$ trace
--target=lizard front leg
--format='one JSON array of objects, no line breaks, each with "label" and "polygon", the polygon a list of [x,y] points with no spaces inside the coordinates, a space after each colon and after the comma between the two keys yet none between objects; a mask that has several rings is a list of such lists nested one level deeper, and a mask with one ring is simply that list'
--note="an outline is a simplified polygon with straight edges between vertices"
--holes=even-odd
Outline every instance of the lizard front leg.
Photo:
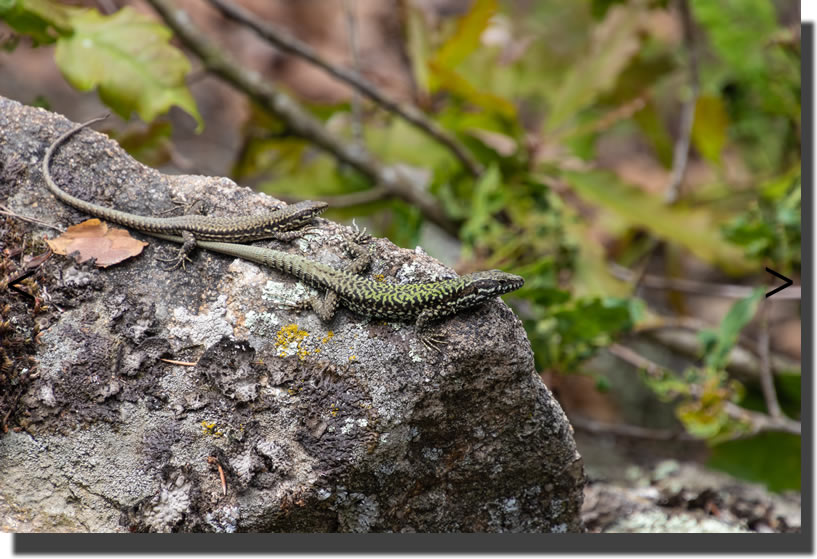
[{"label": "lizard front leg", "polygon": [[338,303],[338,296],[334,291],[328,290],[325,294],[323,298],[316,296],[312,296],[307,299],[301,301],[287,306],[296,310],[306,310],[310,308],[316,313],[323,322],[331,322],[336,312]]}]

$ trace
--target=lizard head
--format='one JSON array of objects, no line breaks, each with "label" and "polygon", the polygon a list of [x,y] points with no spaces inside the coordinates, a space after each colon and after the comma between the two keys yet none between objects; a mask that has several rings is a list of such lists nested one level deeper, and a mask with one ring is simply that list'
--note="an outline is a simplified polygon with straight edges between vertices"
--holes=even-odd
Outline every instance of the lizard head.
[{"label": "lizard head", "polygon": [[286,206],[285,210],[290,217],[290,222],[294,225],[290,228],[295,230],[299,226],[308,224],[312,219],[325,211],[329,205],[326,202],[318,201],[305,200]]},{"label": "lizard head", "polygon": [[462,278],[465,282],[465,293],[477,300],[483,301],[518,289],[524,285],[524,279],[519,276],[503,272],[499,270],[491,270],[485,271],[477,272],[466,275]]}]

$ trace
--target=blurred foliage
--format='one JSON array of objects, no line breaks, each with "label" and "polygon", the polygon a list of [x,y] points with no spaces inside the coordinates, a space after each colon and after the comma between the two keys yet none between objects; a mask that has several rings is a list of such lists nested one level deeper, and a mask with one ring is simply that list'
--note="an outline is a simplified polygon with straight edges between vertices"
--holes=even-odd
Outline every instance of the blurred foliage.
[{"label": "blurred foliage", "polygon": [[[506,297],[524,320],[539,370],[580,371],[583,361],[657,311],[632,296],[633,286],[612,276],[610,262],[630,266],[652,251],[651,239],[664,243],[668,276],[680,272],[683,259],[694,258],[718,273],[757,282],[764,263],[784,273],[800,271],[800,49],[793,28],[782,27],[773,0],[688,0],[693,23],[693,53],[687,49],[676,0],[599,0],[523,2],[476,0],[459,17],[431,18],[414,2],[401,2],[404,47],[414,76],[416,103],[459,139],[487,169],[475,180],[443,146],[401,119],[377,110],[368,111],[362,143],[378,158],[420,178],[451,220],[459,222],[460,272],[497,267],[526,277],[526,287]],[[184,81],[191,64],[169,41],[169,29],[127,7],[110,16],[51,0],[0,0],[0,15],[15,32],[43,45],[55,44],[56,61],[67,80],[80,90],[97,88],[103,101],[125,118],[134,112],[149,123],[175,103],[202,122]],[[771,433],[747,441],[723,442],[746,434],[748,426],[728,417],[726,405],[757,403],[756,394],[731,380],[725,370],[726,358],[763,297],[761,289],[733,306],[718,328],[700,333],[705,348],[699,366],[646,378],[658,395],[678,402],[678,415],[691,433],[716,444],[712,464],[780,488],[796,485],[775,480],[775,464],[747,466],[747,455],[763,455],[749,441],[762,440],[780,450],[778,458],[798,463],[789,437]],[[274,195],[318,199],[365,191],[373,186],[366,179],[290,133],[285,124],[253,106],[233,170],[236,180],[255,178]],[[401,246],[414,246],[428,229],[419,211],[395,200],[378,200],[362,206],[334,209],[329,215],[337,219],[367,216],[371,227]],[[699,86],[691,135],[690,163],[697,169],[675,205],[665,203],[682,106],[692,98],[692,57]],[[346,104],[308,107],[334,133],[353,141],[351,108]],[[131,135],[128,149],[154,161],[166,157],[167,128],[155,125],[141,138]],[[796,373],[781,386],[789,413],[799,413],[799,387]],[[3,41],[3,48],[13,49],[19,40]],[[434,255],[433,235],[423,242]],[[649,161],[646,170],[629,160]]]},{"label": "blurred foliage", "polygon": [[757,199],[751,203],[747,211],[737,216],[723,227],[723,234],[727,240],[743,248],[747,257],[772,264],[779,270],[786,273],[799,269],[801,261],[801,191],[800,168],[798,167],[761,185]]},{"label": "blurred foliage", "polygon": [[204,125],[194,100],[185,83],[185,79],[191,68],[190,63],[181,51],[170,45],[171,31],[151,18],[138,12],[127,6],[108,17],[94,10],[70,6],[53,0],[0,0],[0,18],[14,30],[30,37],[38,44],[55,44],[55,61],[68,82],[80,91],[89,91],[96,88],[103,102],[126,120],[135,112],[148,123],[175,104],[197,118],[200,129]]},{"label": "blurred foliage", "polygon": [[724,471],[738,477],[766,485],[771,491],[801,490],[801,437],[782,433],[763,433],[748,438],[724,442],[714,447],[708,463],[710,467]]}]

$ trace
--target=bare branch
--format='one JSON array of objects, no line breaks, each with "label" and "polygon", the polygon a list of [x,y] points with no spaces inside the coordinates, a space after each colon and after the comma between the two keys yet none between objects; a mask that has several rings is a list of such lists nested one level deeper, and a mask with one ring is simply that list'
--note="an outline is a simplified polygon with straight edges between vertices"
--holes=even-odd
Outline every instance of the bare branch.
[{"label": "bare branch", "polygon": [[287,95],[270,87],[257,72],[251,71],[243,67],[207,39],[202,31],[194,25],[187,13],[172,6],[168,0],[147,0],[150,4],[185,45],[198,56],[208,70],[247,95],[252,100],[284,121],[293,133],[312,142],[387,190],[391,196],[397,197],[418,208],[425,217],[453,236],[458,234],[458,225],[446,215],[438,201],[429,193],[414,183],[403,173],[393,167],[384,165],[360,146],[353,145],[332,134],[299,104]]},{"label": "bare branch", "polygon": [[616,343],[612,343],[607,348],[608,351],[620,359],[632,365],[637,368],[645,371],[650,376],[657,379],[662,379],[665,368],[648,359],[626,346]]},{"label": "bare branch", "polygon": [[[706,296],[713,296],[734,299],[741,299],[750,296],[754,288],[740,285],[711,283],[681,278],[673,278],[651,275],[642,275],[640,284],[645,287],[659,289],[667,289]],[[780,300],[786,299],[791,300],[801,300],[801,290],[800,286],[792,286],[774,295],[775,299]],[[610,268],[611,274],[624,281],[632,281],[637,274],[617,264],[612,264]]]},{"label": "bare branch", "polygon": [[[356,5],[355,0],[343,0],[346,22],[349,47],[351,55],[354,72],[358,75],[360,74],[360,67],[359,52],[357,40],[357,23],[355,11]],[[352,94],[351,104],[352,114],[352,135],[362,146],[363,142],[362,117],[362,111],[359,97],[359,93],[356,89]]]},{"label": "bare branch", "polygon": [[14,212],[9,208],[1,204],[0,205],[0,214],[6,215],[15,218],[45,227],[53,229],[61,233],[65,232],[63,229],[47,222],[34,218],[23,216]]},{"label": "bare branch", "polygon": [[[775,417],[743,408],[727,400],[724,404],[724,411],[730,418],[748,423],[751,427],[750,435],[765,431],[780,431],[800,435],[801,431],[800,423],[785,417]],[[613,355],[639,369],[644,370],[650,377],[659,378],[666,369],[629,348],[620,344],[614,343],[607,348]],[[700,397],[700,388],[691,384],[691,392],[694,397]]]},{"label": "bare branch", "polygon": [[585,417],[569,414],[569,421],[576,428],[596,434],[609,434],[642,439],[668,441],[673,440],[696,441],[700,440],[685,432],[660,429],[652,429],[634,425],[606,423],[593,420]]},{"label": "bare branch", "polygon": [[401,103],[391,98],[355,72],[331,64],[325,60],[307,44],[297,39],[287,32],[261,20],[242,7],[224,0],[209,0],[224,16],[250,28],[267,41],[284,51],[302,58],[323,69],[331,75],[349,85],[388,111],[398,115],[448,148],[473,176],[480,176],[483,170],[482,166],[456,138],[438,125],[413,106]]},{"label": "bare branch", "polygon": [[694,122],[695,108],[699,92],[699,84],[696,52],[693,33],[691,17],[688,0],[680,0],[679,4],[681,15],[684,43],[687,52],[690,88],[690,98],[684,103],[681,114],[679,135],[675,144],[673,156],[673,166],[671,176],[665,194],[665,200],[667,204],[673,204],[678,200],[681,186],[687,167],[692,127]]},{"label": "bare branch", "polygon": [[776,393],[770,361],[770,340],[767,307],[767,301],[762,301],[758,310],[760,325],[759,342],[758,346],[759,350],[760,364],[760,382],[768,412],[774,418],[779,419],[783,416]]}]

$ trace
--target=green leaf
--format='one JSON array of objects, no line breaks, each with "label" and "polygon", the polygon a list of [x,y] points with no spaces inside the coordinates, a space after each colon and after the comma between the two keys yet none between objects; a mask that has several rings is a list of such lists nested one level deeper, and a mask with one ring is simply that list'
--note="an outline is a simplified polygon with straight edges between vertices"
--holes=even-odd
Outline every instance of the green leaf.
[{"label": "green leaf", "polygon": [[669,169],[672,165],[673,155],[673,141],[660,117],[654,101],[650,99],[644,108],[636,113],[633,118],[649,141],[659,160],[664,167]]},{"label": "green leaf", "polygon": [[612,173],[596,171],[578,173],[564,171],[564,177],[579,196],[587,202],[594,203],[611,212],[630,226],[643,227],[661,239],[678,244],[705,261],[719,266],[729,273],[742,273],[757,269],[745,259],[740,250],[723,239],[719,227],[723,220],[706,207],[688,208],[677,205],[669,207],[660,199],[623,183]]},{"label": "green leaf", "polygon": [[691,0],[691,6],[694,17],[705,29],[714,50],[730,69],[740,75],[755,79],[768,73],[768,69],[764,54],[767,41],[776,31],[776,18],[773,3],[768,0],[723,0],[716,2],[709,0]]},{"label": "green leaf", "polygon": [[115,138],[122,148],[139,161],[153,167],[161,166],[170,160],[172,153],[171,137],[172,131],[172,125],[167,121],[157,121],[151,122],[146,130],[132,131],[126,133]]},{"label": "green leaf", "polygon": [[766,432],[746,439],[725,442],[714,446],[711,451],[711,455],[707,465],[712,468],[726,472],[734,476],[751,481],[763,483],[772,491],[801,490],[801,437],[785,433]]},{"label": "green leaf", "polygon": [[513,103],[502,97],[478,88],[459,73],[433,61],[429,61],[429,68],[435,82],[435,89],[443,89],[475,105],[496,113],[511,121],[516,115],[516,109]]},{"label": "green leaf", "polygon": [[699,333],[699,337],[705,349],[704,364],[712,370],[720,370],[724,369],[729,358],[729,354],[737,341],[741,330],[750,322],[754,315],[760,302],[764,299],[765,288],[759,287],[754,289],[750,296],[735,302],[727,313],[717,330],[704,330]]},{"label": "green leaf", "polygon": [[695,117],[691,133],[692,141],[697,150],[708,160],[715,164],[720,164],[721,153],[727,141],[728,117],[723,102],[719,97],[702,95],[697,100],[695,110]]},{"label": "green leaf", "polygon": [[564,79],[552,102],[551,111],[545,126],[545,133],[551,132],[559,127],[583,108],[589,105],[600,95],[611,89],[615,84],[620,74],[638,51],[640,44],[639,31],[641,27],[641,8],[627,5],[616,5],[609,9],[603,22],[594,29],[589,53],[573,66]]},{"label": "green leaf", "polygon": [[414,78],[422,98],[429,92],[431,80],[427,64],[431,47],[427,29],[421,8],[410,2],[405,4],[406,50],[409,56]]},{"label": "green leaf", "polygon": [[473,198],[470,215],[461,230],[461,237],[464,243],[474,245],[486,232],[494,222],[493,215],[503,207],[505,198],[500,188],[502,176],[496,164],[492,164],[474,186]]},{"label": "green leaf", "polygon": [[190,63],[178,49],[170,45],[171,30],[127,6],[111,16],[105,16],[93,10],[71,12],[70,23],[74,30],[73,34],[58,38],[55,56],[58,66],[67,80],[80,91],[88,91],[97,86],[101,99],[119,115],[127,119],[134,111],[148,123],[175,104],[197,119],[199,131],[203,128],[203,122],[192,96],[185,84],[185,77],[190,70]]},{"label": "green leaf", "polygon": [[0,20],[2,20],[16,31],[33,38],[36,44],[46,44],[54,42],[59,34],[71,33],[71,18],[72,14],[83,12],[84,9],[66,5],[50,0],[0,0]]},{"label": "green leaf", "polygon": [[465,16],[458,21],[457,28],[455,32],[440,48],[435,54],[432,61],[436,66],[446,69],[453,69],[458,65],[480,45],[480,38],[483,32],[487,27],[490,20],[497,11],[497,0],[477,0]]}]

